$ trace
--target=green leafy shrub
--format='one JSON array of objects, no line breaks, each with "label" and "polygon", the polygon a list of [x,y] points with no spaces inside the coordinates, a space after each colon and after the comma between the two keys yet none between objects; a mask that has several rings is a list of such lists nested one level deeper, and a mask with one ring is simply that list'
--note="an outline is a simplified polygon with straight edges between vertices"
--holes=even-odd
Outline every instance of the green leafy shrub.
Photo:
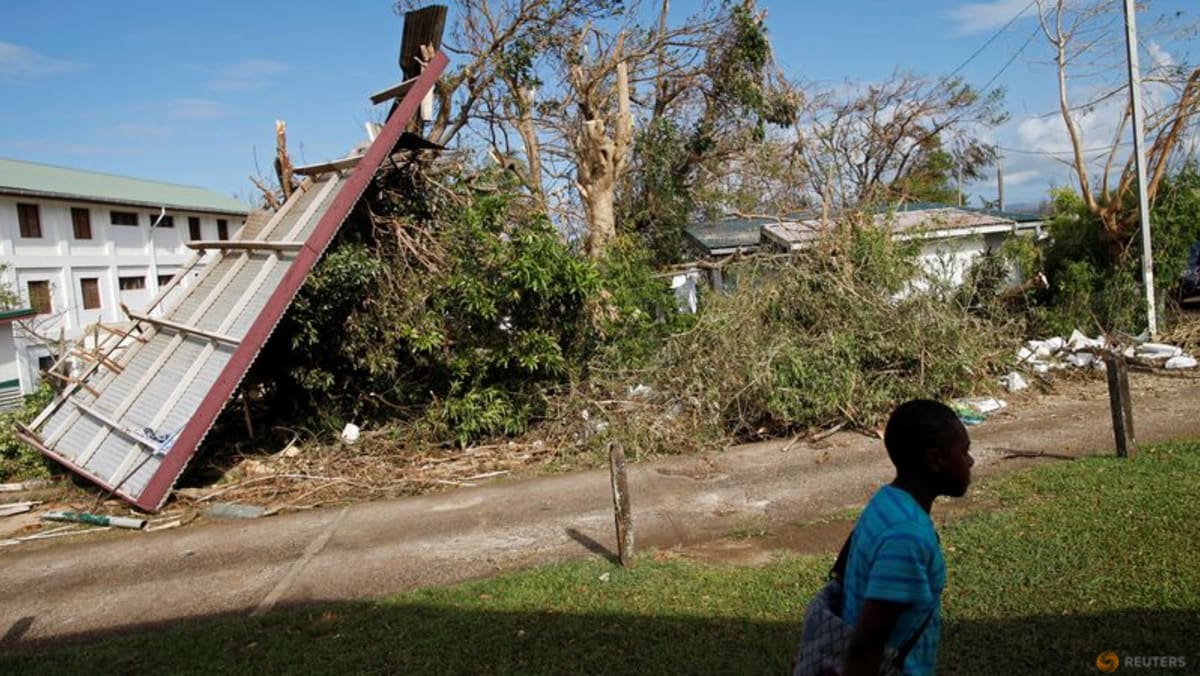
[{"label": "green leafy shrub", "polygon": [[897,402],[920,396],[943,399],[973,392],[1004,366],[1021,336],[1005,332],[1002,325],[971,314],[951,296],[915,290],[922,287],[915,243],[895,242],[888,233],[866,226],[846,227],[786,262],[749,262],[738,271],[739,283],[734,294],[711,296],[692,328],[671,337],[645,368],[623,374],[625,384],[639,382],[653,385],[656,405],[642,405],[613,417],[612,436],[635,438],[644,447],[671,453],[720,442],[732,435],[743,440],[798,427],[826,425],[844,419],[867,429],[878,424]]},{"label": "green leafy shrub", "polygon": [[[285,391],[308,412],[338,422],[344,420],[419,419],[438,436],[465,443],[483,436],[519,433],[546,407],[542,388],[571,379],[593,347],[590,304],[600,291],[600,277],[593,262],[571,251],[543,214],[528,210],[505,188],[480,192],[458,183],[438,203],[428,185],[413,185],[420,177],[392,175],[394,193],[382,192],[317,267],[290,312],[281,332],[287,341],[285,361],[276,356],[275,378],[283,378]],[[427,201],[414,201],[414,194],[425,195]]]},{"label": "green leafy shrub", "polygon": [[55,394],[49,384],[43,383],[35,392],[25,397],[22,406],[16,409],[0,413],[0,481],[16,481],[30,478],[50,476],[51,467],[40,453],[20,441],[16,436],[15,423],[29,424],[50,402]]}]

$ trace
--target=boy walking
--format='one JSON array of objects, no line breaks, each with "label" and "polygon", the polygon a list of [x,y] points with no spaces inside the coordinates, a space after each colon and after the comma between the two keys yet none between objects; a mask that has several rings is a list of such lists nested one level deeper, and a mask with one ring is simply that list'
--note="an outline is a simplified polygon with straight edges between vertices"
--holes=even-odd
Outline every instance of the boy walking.
[{"label": "boy walking", "polygon": [[900,654],[904,675],[935,674],[941,623],[941,597],[946,577],[945,561],[929,512],[937,496],[962,497],[966,492],[974,462],[969,453],[970,442],[965,428],[951,409],[935,401],[915,400],[901,405],[891,414],[883,440],[897,477],[874,494],[859,518],[846,550],[842,620],[854,628],[842,668],[843,676],[878,675],[885,656],[885,646]]}]

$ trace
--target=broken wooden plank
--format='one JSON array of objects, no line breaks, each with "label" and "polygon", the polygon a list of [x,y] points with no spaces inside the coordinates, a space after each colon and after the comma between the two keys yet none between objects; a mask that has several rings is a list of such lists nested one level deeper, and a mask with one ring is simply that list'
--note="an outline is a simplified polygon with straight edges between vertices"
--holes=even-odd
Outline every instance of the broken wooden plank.
[{"label": "broken wooden plank", "polygon": [[46,374],[60,381],[69,386],[73,385],[78,386],[86,390],[95,397],[99,398],[99,393],[87,384],[51,370],[43,372]]},{"label": "broken wooden plank", "polygon": [[362,158],[362,156],[353,156],[330,161],[301,166],[293,168],[293,173],[308,176],[316,175],[354,168]]},{"label": "broken wooden plank", "polygon": [[240,344],[240,339],[209,331],[185,324],[164,319],[151,317],[137,312],[128,311],[129,318],[139,321],[143,321],[162,328],[167,328],[183,334],[193,335],[236,346]]},{"label": "broken wooden plank", "polygon": [[127,438],[149,449],[153,452],[157,452],[160,448],[160,445],[147,439],[136,433],[125,428],[108,415],[100,411],[73,398],[67,400],[80,411],[102,423],[109,428]]},{"label": "broken wooden plank", "polygon": [[100,329],[117,336],[121,339],[132,339],[138,342],[143,343],[148,342],[147,339],[130,331],[125,331],[111,327],[99,322],[96,326]]},{"label": "broken wooden plank", "polygon": [[43,503],[39,501],[27,501],[3,504],[0,504],[0,517],[7,517],[29,512],[36,506]]},{"label": "broken wooden plank", "polygon": [[304,246],[304,241],[273,241],[251,240],[217,240],[215,241],[192,241],[185,244],[188,248],[196,250],[234,250],[257,251],[293,251],[298,250]]},{"label": "broken wooden plank", "polygon": [[373,104],[378,104],[393,99],[403,97],[415,83],[418,78],[412,77],[371,95],[370,99]]},{"label": "broken wooden plank", "polygon": [[0,484],[0,493],[5,492],[19,492],[51,487],[55,482],[45,479],[32,479],[21,482],[7,483]]}]

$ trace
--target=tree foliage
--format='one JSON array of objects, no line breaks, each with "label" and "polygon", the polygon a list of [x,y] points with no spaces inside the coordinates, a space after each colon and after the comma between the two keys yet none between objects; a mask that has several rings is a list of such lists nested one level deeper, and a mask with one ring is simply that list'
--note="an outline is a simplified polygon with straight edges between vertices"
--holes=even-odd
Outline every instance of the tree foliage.
[{"label": "tree foliage", "polygon": [[814,94],[798,128],[798,137],[792,149],[793,160],[800,165],[809,190],[832,207],[863,205],[886,201],[949,201],[951,171],[960,169],[964,180],[978,180],[995,159],[994,150],[980,138],[980,132],[1003,124],[1009,117],[1002,107],[1004,92],[1000,89],[981,92],[958,76],[935,81],[910,73],[898,73],[888,81],[864,86],[851,85]]}]

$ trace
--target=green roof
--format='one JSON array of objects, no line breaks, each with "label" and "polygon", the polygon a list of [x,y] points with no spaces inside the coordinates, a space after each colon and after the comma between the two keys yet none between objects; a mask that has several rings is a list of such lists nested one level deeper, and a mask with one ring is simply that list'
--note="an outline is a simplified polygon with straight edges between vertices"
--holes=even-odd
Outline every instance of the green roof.
[{"label": "green roof", "polygon": [[31,162],[0,158],[0,194],[28,195],[126,205],[132,205],[225,214],[246,214],[250,207],[238,200],[203,188],[60,167]]},{"label": "green roof", "polygon": [[16,308],[18,309],[0,310],[0,323],[6,323],[13,320],[22,319],[27,317],[36,316],[37,313],[31,308]]}]

